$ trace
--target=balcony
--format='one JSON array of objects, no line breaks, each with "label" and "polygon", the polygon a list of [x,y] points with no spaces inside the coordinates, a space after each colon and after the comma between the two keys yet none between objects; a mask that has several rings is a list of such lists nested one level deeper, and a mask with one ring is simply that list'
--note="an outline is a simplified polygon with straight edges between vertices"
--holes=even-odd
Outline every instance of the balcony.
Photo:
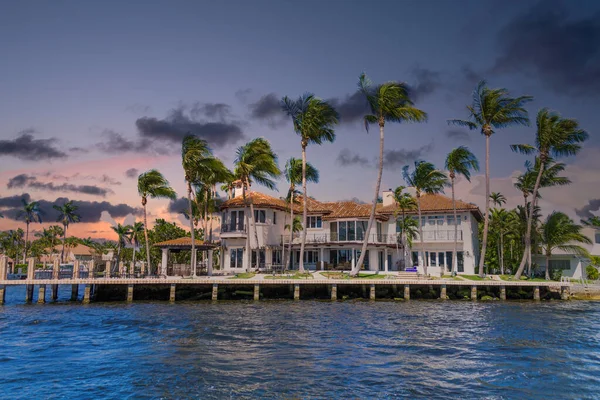
[{"label": "balcony", "polygon": [[[423,231],[423,239],[425,242],[434,241],[454,241],[455,233],[454,229],[450,230],[434,230],[430,231],[426,230]],[[457,232],[457,241],[463,241],[463,232],[459,229]],[[420,240],[418,232],[417,234],[416,241]]]},{"label": "balcony", "polygon": [[[333,233],[307,233],[306,238],[306,244],[312,244],[353,243],[362,244],[365,238],[364,234],[348,235],[343,236]],[[368,243],[373,244],[377,244],[400,245],[401,235],[394,234],[390,235],[386,234],[371,234],[369,236]],[[299,244],[301,241],[301,232],[293,233],[292,244]],[[290,234],[286,235],[282,235],[282,244],[290,244]]]},{"label": "balcony", "polygon": [[245,238],[247,234],[245,227],[245,225],[241,224],[237,224],[233,225],[229,224],[221,224],[221,231],[220,238]]}]

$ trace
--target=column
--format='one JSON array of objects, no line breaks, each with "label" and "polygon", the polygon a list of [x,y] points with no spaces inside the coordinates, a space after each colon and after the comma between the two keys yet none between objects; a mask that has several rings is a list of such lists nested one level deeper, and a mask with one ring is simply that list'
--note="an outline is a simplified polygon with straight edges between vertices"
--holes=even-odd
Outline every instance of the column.
[{"label": "column", "polygon": [[320,256],[319,254],[320,264],[320,268],[322,272],[324,269],[324,249],[322,246],[320,249]]},{"label": "column", "polygon": [[406,284],[408,285],[404,285],[404,299],[406,300],[410,300],[410,285]]},{"label": "column", "polygon": [[77,284],[73,284],[72,286],[71,301],[77,301],[78,297],[78,289],[79,285]]},{"label": "column", "polygon": [[501,287],[500,285],[500,300],[506,300],[506,288],[503,284]]},{"label": "column", "polygon": [[35,278],[35,260],[34,258],[30,258],[26,261],[28,262],[27,273],[27,279],[30,280],[36,279]]},{"label": "column", "polygon": [[533,299],[537,301],[541,300],[540,299],[540,288],[539,286],[535,286],[534,288],[533,295]]},{"label": "column", "polygon": [[135,278],[135,264],[131,260],[129,267],[129,277],[133,278],[134,276]]},{"label": "column", "polygon": [[107,261],[105,265],[105,278],[110,278],[111,276],[111,261]]},{"label": "column", "polygon": [[295,284],[294,287],[294,300],[299,300],[300,298],[300,286],[299,284]]},{"label": "column", "polygon": [[51,286],[51,299],[54,301],[56,301],[58,297],[58,284],[54,284],[52,285]]},{"label": "column", "polygon": [[5,297],[6,285],[0,285],[0,305],[3,305],[5,302]]},{"label": "column", "polygon": [[72,279],[78,279],[79,277],[80,262],[76,259],[74,262],[73,269]]},{"label": "column", "polygon": [[331,300],[335,301],[336,299],[337,301],[337,284],[332,284],[331,287]]},{"label": "column", "polygon": [[170,292],[169,301],[171,302],[175,302],[176,298],[176,284],[171,284],[170,287]]},{"label": "column", "polygon": [[389,268],[390,266],[388,264],[388,250],[386,247],[384,250],[384,268],[385,272],[389,272]]},{"label": "column", "polygon": [[213,250],[211,249],[208,250],[207,270],[207,274],[208,276],[212,276],[213,272]]},{"label": "column", "polygon": [[447,299],[447,289],[446,284],[442,284],[440,290],[440,299],[445,300]]},{"label": "column", "polygon": [[95,263],[93,259],[89,262],[88,267],[88,277],[89,279],[93,279],[94,277]]},{"label": "column", "polygon": [[119,261],[118,267],[119,277],[124,277],[125,273],[125,268],[124,263],[123,261]]},{"label": "column", "polygon": [[134,286],[133,284],[129,284],[127,287],[127,302],[132,302],[133,300],[133,294]]},{"label": "column", "polygon": [[90,284],[86,284],[84,290],[83,304],[89,304],[90,302],[90,292],[91,286]]},{"label": "column", "polygon": [[356,250],[354,249],[352,249],[352,254],[351,265],[352,271],[355,267],[355,263],[356,259],[355,258],[356,254]]},{"label": "column", "polygon": [[376,298],[376,289],[375,284],[371,284],[370,287],[370,300],[375,300]]},{"label": "column", "polygon": [[567,286],[561,286],[561,299],[564,300],[568,300],[569,298],[569,287]]},{"label": "column", "polygon": [[26,286],[26,302],[28,303],[32,302],[33,298],[33,294],[34,286],[33,284],[29,284],[27,285]]},{"label": "column", "polygon": [[55,258],[53,262],[53,270],[52,279],[59,279],[60,267],[59,261],[58,258]]},{"label": "column", "polygon": [[398,289],[397,284],[392,284],[392,292],[394,296],[397,296],[398,292]]},{"label": "column", "polygon": [[46,285],[40,285],[38,291],[38,298],[37,303],[40,304],[44,304],[45,302],[45,297]]},{"label": "column", "polygon": [[260,298],[260,286],[259,284],[255,284],[254,287],[254,294],[253,292],[254,297],[254,301],[258,301]]},{"label": "column", "polygon": [[476,285],[472,285],[471,290],[471,300],[476,301],[477,299],[477,287]]},{"label": "column", "polygon": [[7,279],[7,257],[5,256],[0,256],[0,280],[4,280]]},{"label": "column", "polygon": [[143,275],[144,277],[145,273],[146,262],[141,262],[141,268],[140,273],[142,277]]},{"label": "column", "polygon": [[167,248],[163,248],[162,251],[161,266],[161,270],[160,274],[164,276],[168,275],[167,274],[167,268],[169,249]]},{"label": "column", "polygon": [[362,293],[362,297],[365,298],[367,297],[367,290],[366,285],[362,284],[364,285],[361,285]]},{"label": "column", "polygon": [[212,299],[213,301],[217,301],[218,299],[218,284],[213,284],[212,291]]}]

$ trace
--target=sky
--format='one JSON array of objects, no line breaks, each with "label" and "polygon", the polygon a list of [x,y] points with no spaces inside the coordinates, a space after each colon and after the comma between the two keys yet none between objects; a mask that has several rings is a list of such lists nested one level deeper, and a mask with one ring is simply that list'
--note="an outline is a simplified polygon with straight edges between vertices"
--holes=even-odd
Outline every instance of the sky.
[{"label": "sky", "polygon": [[[468,146],[484,164],[484,138],[478,133],[447,125],[447,119],[466,118],[473,88],[483,78],[490,87],[506,87],[513,96],[530,95],[536,99],[526,107],[533,122],[537,111],[545,106],[577,121],[591,136],[580,155],[562,160],[568,164],[565,174],[574,182],[568,187],[545,189],[540,203],[543,211],[562,210],[578,220],[596,214],[600,207],[600,140],[593,128],[600,125],[600,3],[595,1],[375,1],[339,0],[294,2],[269,0],[237,1],[14,1],[0,0],[0,201],[0,231],[24,226],[15,216],[22,199],[41,201],[45,224],[31,227],[36,231],[56,220],[50,205],[75,199],[83,219],[69,230],[76,236],[114,239],[110,224],[141,218],[136,175],[153,167],[162,171],[180,196],[186,195],[180,157],[181,139],[189,131],[207,140],[216,155],[232,168],[236,148],[259,135],[271,141],[282,168],[288,158],[300,156],[300,141],[278,104],[283,95],[295,98],[308,91],[334,104],[341,115],[335,142],[307,148],[307,158],[321,173],[320,183],[309,185],[309,195],[326,201],[356,199],[370,202],[375,185],[379,141],[377,131],[366,132],[362,122],[364,104],[356,93],[358,77],[363,70],[374,82],[401,81],[410,85],[416,106],[428,113],[428,123],[387,124],[382,189],[403,185],[401,167],[422,158],[442,168],[448,151],[460,145]],[[505,194],[510,208],[522,203],[522,196],[513,188],[514,176],[524,169],[525,157],[510,151],[509,144],[533,142],[536,124],[499,130],[492,136],[491,190]],[[470,182],[459,180],[456,194],[462,199],[484,206],[484,179],[481,171]],[[150,220],[161,218],[180,223],[179,204],[164,200],[149,201]],[[280,179],[277,193],[255,188],[279,197],[285,192],[286,183]]]}]

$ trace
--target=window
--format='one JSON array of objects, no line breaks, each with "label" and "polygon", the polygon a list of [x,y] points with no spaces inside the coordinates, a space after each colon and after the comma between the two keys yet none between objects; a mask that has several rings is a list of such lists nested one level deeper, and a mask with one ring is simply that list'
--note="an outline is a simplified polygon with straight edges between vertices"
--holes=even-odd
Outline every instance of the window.
[{"label": "window", "polygon": [[273,250],[272,253],[272,261],[271,259],[272,264],[276,265],[278,264],[282,264],[282,251],[280,250]]},{"label": "window", "polygon": [[[452,225],[451,226],[455,225],[454,215],[448,215],[447,217],[447,221],[448,225]],[[461,218],[460,216],[456,216],[458,217],[456,221],[458,222],[455,224],[460,225],[461,223]]]},{"label": "window", "polygon": [[457,272],[464,272],[464,255],[463,251],[458,251],[457,254]]},{"label": "window", "polygon": [[337,241],[338,239],[338,223],[336,222],[330,222],[330,240],[333,241]]},{"label": "window", "polygon": [[341,241],[346,241],[347,239],[347,225],[346,221],[342,221],[338,223],[339,228],[338,231],[338,240]]},{"label": "window", "polygon": [[277,214],[274,210],[273,215],[273,225],[276,225],[277,223]]},{"label": "window", "polygon": [[570,260],[550,260],[549,263],[549,268],[551,269],[555,269],[566,270],[570,269]]},{"label": "window", "polygon": [[600,233],[595,233],[595,243],[600,243]]},{"label": "window", "polygon": [[356,236],[357,240],[364,240],[364,236],[367,229],[368,222],[366,221],[356,221]]},{"label": "window", "polygon": [[438,266],[444,266],[445,264],[445,256],[444,252],[439,252],[438,255]]},{"label": "window", "polygon": [[230,249],[230,268],[243,268],[243,255],[244,249],[242,248],[232,248],[234,249]]},{"label": "window", "polygon": [[265,223],[266,219],[266,211],[264,210],[255,210],[254,213],[254,218],[256,223]]},{"label": "window", "polygon": [[428,219],[428,224],[431,225],[443,225],[444,220],[444,216],[439,216],[439,215],[437,216],[429,216]]},{"label": "window", "polygon": [[347,238],[349,241],[353,241],[356,240],[356,233],[355,226],[356,228],[355,221],[351,221],[347,223]]},{"label": "window", "polygon": [[431,252],[430,255],[431,259],[430,264],[430,266],[437,266],[437,253],[433,252]]},{"label": "window", "polygon": [[308,216],[307,219],[307,228],[321,228],[322,226],[322,217],[320,216]]},{"label": "window", "polygon": [[257,250],[252,250],[252,267],[256,267],[257,266],[260,268],[264,268],[265,264],[265,251],[264,249],[260,249],[259,251],[258,249],[258,255],[259,259],[258,260],[258,265],[257,262]]},{"label": "window", "polygon": [[229,230],[232,231],[243,231],[244,229],[244,211],[231,211],[231,217],[229,223]]},{"label": "window", "polygon": [[319,260],[319,251],[317,250],[309,250],[304,252],[304,263],[315,264],[317,264]]},{"label": "window", "polygon": [[413,266],[415,266],[419,265],[419,253],[417,251],[413,251],[412,254],[412,260]]}]

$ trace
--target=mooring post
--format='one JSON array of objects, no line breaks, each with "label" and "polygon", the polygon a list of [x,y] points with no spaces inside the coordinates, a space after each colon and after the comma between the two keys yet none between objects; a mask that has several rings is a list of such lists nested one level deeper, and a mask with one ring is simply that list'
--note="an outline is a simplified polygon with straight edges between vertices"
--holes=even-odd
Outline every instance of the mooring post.
[{"label": "mooring post", "polygon": [[0,285],[0,305],[3,305],[5,302],[5,296],[6,286],[4,285]]},{"label": "mooring post", "polygon": [[300,285],[298,284],[294,284],[294,300],[299,300],[300,298]]},{"label": "mooring post", "polygon": [[110,278],[111,276],[111,261],[107,261],[105,265],[105,278]]},{"label": "mooring post", "polygon": [[27,285],[26,286],[26,296],[25,300],[27,303],[31,303],[33,299],[34,284],[29,284]]},{"label": "mooring post", "polygon": [[83,304],[89,304],[90,302],[90,294],[91,286],[90,284],[86,284],[84,288],[84,291]]},{"label": "mooring post", "polygon": [[92,279],[93,277],[94,279],[94,271],[95,263],[93,259],[89,261],[88,268],[88,278]]},{"label": "mooring post", "polygon": [[60,269],[60,264],[58,258],[55,258],[53,261],[53,270],[52,279],[57,280],[59,279]]},{"label": "mooring post", "polygon": [[331,300],[337,300],[337,284],[332,284],[331,287]]},{"label": "mooring post", "polygon": [[254,287],[254,301],[258,301],[260,298],[260,286],[259,284],[255,284]]},{"label": "mooring post", "polygon": [[212,299],[213,301],[217,301],[218,299],[218,284],[214,283],[212,289]]},{"label": "mooring post", "polygon": [[45,299],[46,285],[39,285],[38,294],[38,298],[37,303],[42,304],[46,303],[45,302]]},{"label": "mooring post", "polygon": [[130,277],[134,277],[135,275],[135,266],[133,262],[130,262],[129,275]]},{"label": "mooring post", "polygon": [[133,294],[134,286],[133,284],[129,284],[127,287],[127,302],[132,302],[133,300]]},{"label": "mooring post", "polygon": [[7,279],[7,257],[5,256],[0,256],[0,280],[4,280]]},{"label": "mooring post", "polygon": [[71,301],[77,301],[78,297],[78,289],[79,285],[77,284],[73,284],[72,286]]},{"label": "mooring post", "polygon": [[72,279],[77,279],[79,278],[79,274],[80,264],[79,260],[75,260],[74,262],[73,269]]},{"label": "mooring post", "polygon": [[477,287],[476,285],[472,285],[471,290],[471,299],[472,301],[476,301],[477,299]]},{"label": "mooring post", "polygon": [[54,284],[52,285],[51,286],[51,299],[52,301],[56,301],[58,297],[58,284]]},{"label": "mooring post", "polygon": [[410,300],[410,285],[406,284],[405,286],[404,284],[404,299],[406,300]]},{"label": "mooring post", "polygon": [[398,292],[397,284],[393,284],[392,287],[392,292],[394,296],[397,296]]},{"label": "mooring post", "polygon": [[118,268],[119,268],[118,273],[119,273],[119,277],[124,277],[125,273],[125,268],[124,263],[123,261],[119,261]]},{"label": "mooring post", "polygon": [[506,300],[506,288],[503,284],[501,287],[500,285],[500,300]]},{"label": "mooring post", "polygon": [[534,300],[539,301],[540,299],[540,288],[539,286],[535,286],[534,288],[533,295]]},{"label": "mooring post", "polygon": [[447,289],[446,284],[442,284],[440,290],[440,299],[445,300],[448,298],[447,295]]},{"label": "mooring post", "polygon": [[362,297],[365,298],[367,297],[367,290],[366,285],[362,284],[364,285],[361,285],[362,293]]},{"label": "mooring post", "polygon": [[[31,280],[35,279],[35,260],[34,258],[30,258],[26,261],[28,261],[27,272],[27,280]],[[32,291],[33,293],[33,289],[31,289]]]},{"label": "mooring post", "polygon": [[143,277],[145,274],[145,269],[146,263],[144,262],[142,262],[141,265],[140,275]]},{"label": "mooring post", "polygon": [[561,299],[564,300],[568,300],[569,298],[569,287],[567,286],[561,286]]},{"label": "mooring post", "polygon": [[169,301],[171,302],[175,302],[176,298],[176,284],[171,284],[170,287],[170,292]]},{"label": "mooring post", "polygon": [[376,291],[375,284],[370,284],[370,294],[369,296],[370,300],[375,300],[376,298]]}]

